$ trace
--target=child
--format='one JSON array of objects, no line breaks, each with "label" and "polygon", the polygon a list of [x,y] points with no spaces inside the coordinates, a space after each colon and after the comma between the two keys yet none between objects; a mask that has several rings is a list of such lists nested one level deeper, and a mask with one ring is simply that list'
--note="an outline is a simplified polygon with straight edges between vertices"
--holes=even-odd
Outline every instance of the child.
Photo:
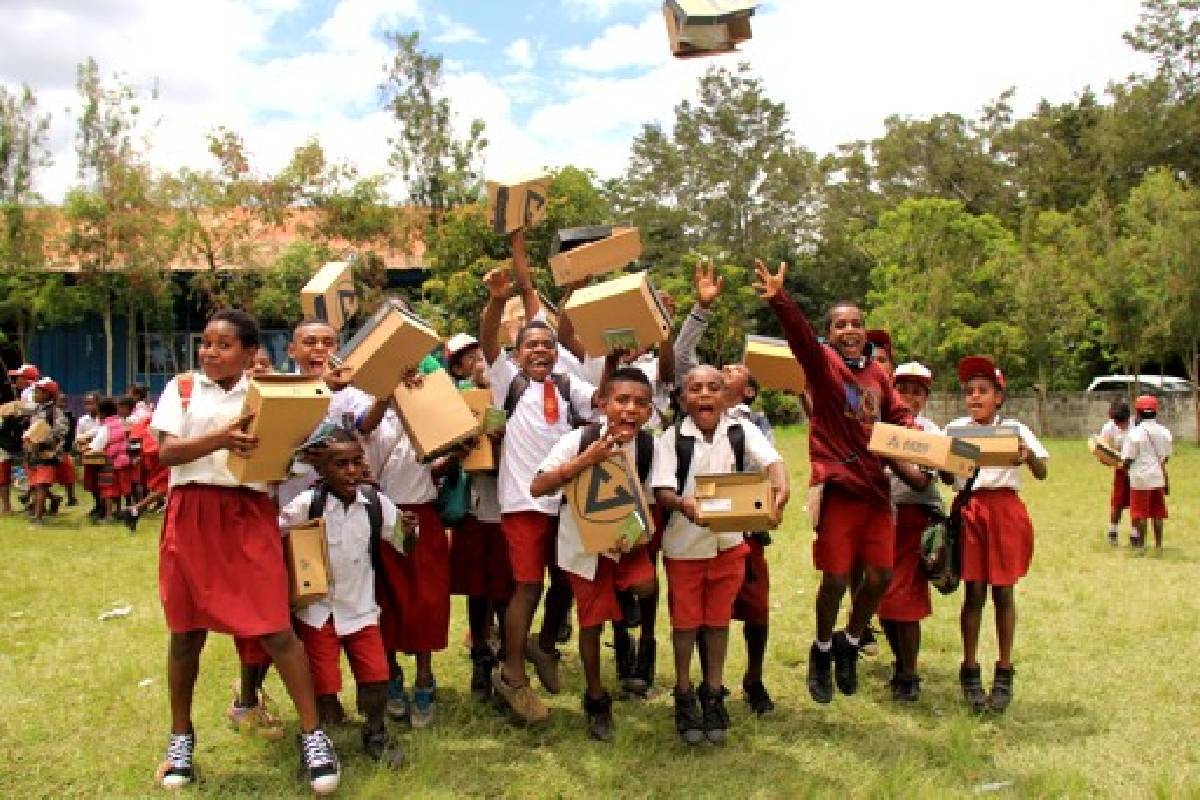
[{"label": "child", "polygon": [[67,420],[67,428],[63,443],[63,452],[58,464],[56,472],[56,483],[64,486],[68,508],[79,505],[76,496],[76,485],[78,481],[74,459],[75,446],[77,433],[77,420],[75,415],[69,408],[66,395],[60,392],[56,400],[56,406],[59,412]]},{"label": "child", "polygon": [[[1130,506],[1130,480],[1129,473],[1123,463],[1114,468],[1113,482],[1110,494],[1110,521],[1107,537],[1108,543],[1114,547],[1118,545],[1118,529],[1123,510]],[[1117,453],[1121,453],[1129,430],[1130,410],[1128,403],[1115,400],[1110,407],[1109,418],[1100,431],[1099,440]],[[1131,530],[1130,535],[1131,543],[1136,539],[1136,532]]]},{"label": "child", "polygon": [[[94,437],[102,425],[99,415],[98,404],[101,396],[96,392],[88,392],[83,399],[84,414],[77,420],[76,440],[81,451],[89,450]],[[83,469],[83,489],[93,495],[94,505],[88,516],[92,522],[96,522],[105,516],[104,508],[105,502],[101,496],[98,477],[103,468],[99,466],[84,464]]]},{"label": "child", "polygon": [[[1014,673],[1012,655],[1016,624],[1015,585],[1027,572],[1033,555],[1033,529],[1027,510],[1017,493],[1020,487],[1020,466],[1026,465],[1037,480],[1046,479],[1048,451],[1025,425],[1017,422],[1021,442],[1018,456],[1011,467],[980,468],[975,475],[972,495],[962,508],[961,576],[966,588],[960,621],[965,656],[959,672],[963,694],[972,712],[991,711],[1003,713],[1012,700]],[[999,416],[1006,392],[1005,378],[989,356],[968,356],[959,362],[957,370],[969,416],[952,421],[949,425],[993,425],[1017,421]],[[976,657],[983,610],[991,586],[999,650],[990,695],[983,694],[981,671]]]},{"label": "child", "polygon": [[126,467],[115,470],[120,487],[120,493],[125,502],[125,507],[130,507],[143,495],[141,447],[141,440],[130,435],[135,418],[134,411],[137,402],[130,396],[123,396],[116,400],[118,414],[123,424],[125,432],[125,441],[128,458]]},{"label": "child", "polygon": [[[557,563],[566,571],[576,601],[579,629],[579,649],[587,686],[582,701],[591,738],[611,743],[613,737],[612,698],[604,688],[600,675],[601,633],[605,622],[622,620],[617,591],[631,591],[639,598],[653,596],[656,588],[655,569],[643,544],[630,551],[607,554],[602,558],[584,551],[574,512],[567,506],[560,515],[557,540]],[[573,431],[558,441],[540,465],[529,489],[533,497],[560,497],[561,490],[583,471],[622,450],[627,454],[629,464],[646,464],[646,474],[638,477],[644,484],[652,467],[653,437],[640,431],[651,416],[653,390],[650,381],[640,369],[628,367],[614,370],[599,392],[606,421]],[[585,447],[585,434],[596,438]]]},{"label": "child", "polygon": [[883,370],[890,380],[893,376],[895,365],[892,340],[887,330],[881,329],[871,329],[866,332],[866,338],[871,346],[871,360]]},{"label": "child", "polygon": [[140,518],[149,510],[154,508],[165,501],[169,482],[169,470],[160,462],[158,440],[150,433],[150,417],[139,417],[136,412],[129,417],[135,421],[130,424],[128,435],[130,443],[137,443],[136,448],[130,448],[138,453],[138,482],[141,488],[140,494],[135,502],[118,512],[117,518],[124,522],[131,532],[135,531]]},{"label": "child", "polygon": [[[816,636],[809,653],[808,686],[811,697],[820,704],[832,702],[835,677],[838,690],[847,696],[857,692],[857,664],[860,642],[890,580],[894,560],[895,530],[889,483],[882,461],[867,448],[875,421],[908,426],[913,418],[882,369],[867,358],[863,313],[854,303],[840,302],[831,307],[825,327],[828,343],[824,345],[784,287],[787,264],[772,275],[761,261],[756,261],[757,289],[774,311],[793,352],[807,376],[811,406],[809,438],[812,469],[809,508],[817,534],[813,547],[813,561],[823,575],[816,601]],[[843,631],[833,632],[839,609],[855,564],[863,565],[863,578],[852,597],[850,617]]]},{"label": "child", "polygon": [[341,711],[337,696],[342,686],[337,650],[344,650],[357,685],[357,706],[365,718],[362,734],[363,747],[369,757],[390,767],[400,767],[405,757],[400,745],[388,736],[385,725],[389,671],[380,630],[374,564],[380,557],[384,542],[393,547],[398,511],[393,503],[367,484],[369,473],[361,444],[342,427],[325,424],[304,445],[305,458],[315,466],[322,482],[301,494],[279,512],[279,525],[284,531],[315,517],[324,517],[331,582],[329,596],[296,610],[295,626],[304,646],[319,708],[329,705]]},{"label": "child", "polygon": [[[896,508],[896,535],[895,560],[891,582],[880,602],[878,612],[885,633],[896,659],[891,685],[893,700],[917,701],[920,694],[920,681],[917,672],[921,633],[920,621],[932,613],[929,585],[920,563],[921,537],[935,516],[942,516],[943,506],[937,484],[931,473],[901,462],[891,465],[891,496]],[[896,367],[893,376],[895,388],[915,417],[914,424],[926,433],[941,434],[940,429],[923,415],[932,383],[932,372],[920,363],[910,362]]]},{"label": "child", "polygon": [[258,324],[252,316],[237,310],[222,310],[211,317],[203,333],[198,355],[204,371],[175,378],[165,388],[150,425],[160,435],[160,460],[170,468],[170,492],[160,545],[159,585],[170,637],[168,676],[172,721],[166,756],[155,777],[166,788],[179,788],[194,781],[193,757],[196,739],[190,714],[201,652],[209,630],[258,639],[277,667],[299,715],[301,763],[313,791],[327,795],[337,787],[341,771],[332,743],[320,728],[305,652],[291,627],[288,603],[288,585],[275,506],[264,484],[239,484],[226,467],[226,451],[249,456],[259,442],[244,431],[252,418],[241,413],[249,383],[244,374],[260,342]]},{"label": "child", "polygon": [[143,383],[135,383],[130,386],[128,393],[134,403],[130,416],[129,422],[132,423],[140,421],[149,421],[153,413],[153,406],[148,402],[149,390],[147,385]]},{"label": "child", "polygon": [[260,346],[255,352],[248,374],[251,378],[256,377],[273,374],[275,371],[270,351],[264,346]]},{"label": "child", "polygon": [[64,453],[63,446],[68,427],[67,418],[55,408],[59,390],[57,383],[47,376],[35,381],[33,397],[37,408],[32,415],[31,426],[41,421],[50,427],[50,433],[44,441],[36,443],[31,440],[28,429],[23,438],[26,455],[28,478],[32,496],[32,523],[36,525],[44,524],[44,516],[48,509],[51,514],[57,513],[60,498],[50,496],[50,490],[55,482],[59,462]]},{"label": "child", "polygon": [[1164,521],[1167,517],[1166,495],[1168,490],[1166,464],[1172,453],[1172,436],[1169,430],[1157,422],[1158,399],[1150,394],[1137,397],[1135,404],[1138,423],[1125,439],[1121,455],[1130,483],[1130,514],[1137,533],[1132,545],[1145,552],[1147,519],[1153,521],[1156,551],[1161,552],[1163,544]]},{"label": "child", "polygon": [[118,415],[116,402],[111,398],[105,397],[98,400],[97,407],[100,423],[92,437],[89,446],[90,451],[105,454],[106,462],[97,475],[97,484],[103,505],[102,513],[96,518],[95,522],[114,521],[120,508],[121,486],[119,470],[128,468],[129,460],[126,444],[126,430],[124,424]]},{"label": "child", "polygon": [[[651,482],[659,505],[670,516],[663,538],[676,677],[674,694],[676,729],[687,744],[698,744],[705,738],[714,743],[723,743],[730,722],[723,701],[723,672],[732,608],[744,578],[747,547],[742,533],[712,533],[697,522],[695,475],[765,469],[775,490],[774,518],[779,520],[789,497],[788,477],[782,459],[757,428],[724,415],[722,372],[703,364],[685,375],[682,400],[687,415],[658,439]],[[691,654],[702,631],[707,656],[703,663],[703,680],[697,697],[690,678]]]},{"label": "child", "polygon": [[9,371],[8,375],[14,382],[14,387],[21,401],[25,403],[34,403],[34,383],[41,378],[40,372],[36,364],[24,363],[19,368]]}]

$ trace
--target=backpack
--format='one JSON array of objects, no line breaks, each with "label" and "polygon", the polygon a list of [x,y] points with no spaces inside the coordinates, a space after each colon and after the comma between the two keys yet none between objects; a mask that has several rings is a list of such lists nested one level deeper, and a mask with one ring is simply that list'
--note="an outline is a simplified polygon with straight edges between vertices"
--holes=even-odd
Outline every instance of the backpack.
[{"label": "backpack", "polygon": [[920,557],[922,569],[929,583],[943,595],[953,594],[959,586],[961,573],[962,511],[972,494],[975,480],[978,475],[978,470],[968,479],[954,500],[948,516],[932,509],[933,520],[922,533]]},{"label": "backpack", "polygon": [[[682,495],[693,457],[695,446],[695,441],[693,437],[683,435],[681,429],[683,420],[681,417],[675,424],[675,446],[677,462],[676,477],[677,492]],[[727,433],[734,455],[736,472],[744,471],[745,458],[745,432],[740,423],[734,422],[729,427]]]},{"label": "backpack", "polygon": [[[572,428],[579,427],[582,423],[577,414],[571,401],[569,376],[559,373],[551,373],[549,377],[566,403],[567,417],[568,422]],[[510,383],[505,398],[503,408],[506,414],[511,417],[516,408],[518,403],[530,384],[530,378],[522,372],[516,375]]]},{"label": "backpack", "polygon": [[449,526],[453,526],[465,519],[470,509],[470,474],[461,468],[457,460],[453,460],[450,474],[444,476],[438,488],[438,494],[434,504],[443,523]]},{"label": "backpack", "polygon": [[[373,568],[377,575],[382,575],[383,566],[381,553],[383,520],[382,502],[377,489],[369,484],[361,484],[357,488],[367,499],[367,514],[370,530],[369,551]],[[313,520],[322,517],[329,492],[327,487],[323,482],[314,487],[308,510],[308,519]]]},{"label": "backpack", "polygon": [[[636,465],[639,480],[644,486],[648,479],[653,459],[654,441],[653,437],[648,431],[638,430],[635,447]],[[586,449],[599,440],[602,427],[600,423],[591,423],[583,427],[580,444],[577,454],[582,454]]]}]

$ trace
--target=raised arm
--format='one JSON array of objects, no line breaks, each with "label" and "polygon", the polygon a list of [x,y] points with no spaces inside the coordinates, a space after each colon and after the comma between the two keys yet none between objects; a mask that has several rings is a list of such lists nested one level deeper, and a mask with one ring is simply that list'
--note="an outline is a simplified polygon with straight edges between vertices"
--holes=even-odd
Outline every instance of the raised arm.
[{"label": "raised arm", "polygon": [[800,309],[783,288],[788,264],[781,263],[777,272],[772,274],[761,260],[756,259],[755,270],[757,279],[754,285],[761,299],[766,300],[780,322],[786,339],[793,353],[803,368],[813,395],[827,392],[834,382],[822,344],[818,341],[816,333]]},{"label": "raised arm", "polygon": [[659,293],[660,301],[668,317],[668,324],[671,330],[666,341],[659,349],[657,380],[663,384],[673,384],[675,380],[675,341],[673,332],[676,309],[676,305],[673,298],[665,291]]},{"label": "raised arm", "polygon": [[[566,313],[559,313],[557,323],[559,343],[582,363],[586,360],[587,355],[584,345],[574,330],[572,321]],[[582,283],[568,285],[561,299],[560,309],[564,309],[572,293]]]},{"label": "raised arm", "polygon": [[500,354],[499,329],[505,303],[511,294],[512,285],[511,279],[506,270],[500,269],[493,269],[484,276],[483,282],[489,293],[489,298],[481,317],[479,341],[483,355],[489,364],[494,363]]},{"label": "raised arm", "polygon": [[711,316],[710,307],[719,296],[723,287],[723,277],[715,276],[715,269],[711,261],[697,264],[694,271],[694,284],[697,296],[697,302],[685,319],[675,340],[673,351],[676,382],[682,381],[690,370],[699,365],[697,349],[700,341],[707,328]]},{"label": "raised arm", "polygon": [[534,319],[542,309],[541,302],[533,282],[525,242],[525,232],[523,228],[519,228],[510,235],[510,242],[513,260],[514,281],[521,296],[526,320],[530,321]]}]

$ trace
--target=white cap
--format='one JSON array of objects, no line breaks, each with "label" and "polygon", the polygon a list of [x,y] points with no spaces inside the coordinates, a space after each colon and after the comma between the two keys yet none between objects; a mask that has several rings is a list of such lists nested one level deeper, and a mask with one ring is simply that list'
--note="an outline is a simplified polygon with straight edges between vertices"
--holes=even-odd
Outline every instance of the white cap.
[{"label": "white cap", "polygon": [[893,376],[893,384],[904,379],[916,380],[928,386],[932,384],[933,377],[930,369],[918,362],[907,362],[896,367]]},{"label": "white cap", "polygon": [[445,346],[445,350],[448,357],[456,354],[464,350],[469,347],[478,345],[478,340],[474,337],[465,333],[460,333],[451,337],[447,342]]}]

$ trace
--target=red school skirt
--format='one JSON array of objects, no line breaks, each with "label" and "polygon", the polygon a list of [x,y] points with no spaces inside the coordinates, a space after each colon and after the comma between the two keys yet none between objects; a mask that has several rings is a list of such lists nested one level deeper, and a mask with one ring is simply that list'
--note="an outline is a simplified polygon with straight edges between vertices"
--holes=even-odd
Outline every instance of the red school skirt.
[{"label": "red school skirt", "polygon": [[507,543],[498,523],[484,522],[468,515],[453,531],[450,545],[451,593],[457,595],[485,597],[494,603],[506,603],[511,597],[514,587]]},{"label": "red school skirt", "polygon": [[977,489],[962,510],[962,580],[970,582],[980,582],[995,586],[1013,586],[1027,573],[1032,560],[1034,544],[1034,531],[1025,505],[1013,489]]},{"label": "red school skirt", "polygon": [[166,493],[168,488],[170,469],[162,464],[157,453],[143,453],[141,460],[141,479],[144,486],[149,492],[158,493]]},{"label": "red school skirt", "polygon": [[159,545],[159,589],[169,631],[176,633],[206,630],[246,637],[258,637],[290,629],[288,582],[275,506],[268,494],[240,487],[221,487],[199,484],[188,484],[171,489]]},{"label": "red school skirt", "polygon": [[930,522],[929,514],[924,505],[914,504],[899,504],[897,512],[895,562],[890,583],[879,604],[878,613],[880,619],[895,622],[918,622],[932,614],[932,606],[929,584],[922,567],[920,554],[922,534]]},{"label": "red school skirt", "polygon": [[74,486],[77,482],[77,474],[73,456],[65,454],[59,459],[56,469],[56,483],[66,486]]},{"label": "red school skirt", "polygon": [[450,564],[449,541],[439,515],[431,503],[399,506],[401,510],[415,513],[418,518],[418,535],[413,554],[403,555],[386,543],[382,546],[383,580],[377,579],[377,602],[381,609],[380,626],[386,649],[411,654],[444,650],[447,646],[451,606],[450,597]]}]

